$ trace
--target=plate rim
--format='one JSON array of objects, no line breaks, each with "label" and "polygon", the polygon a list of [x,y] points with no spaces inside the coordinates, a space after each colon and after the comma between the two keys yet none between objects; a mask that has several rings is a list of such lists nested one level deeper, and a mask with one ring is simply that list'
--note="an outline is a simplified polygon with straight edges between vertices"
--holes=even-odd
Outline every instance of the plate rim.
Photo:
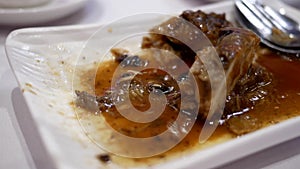
[{"label": "plate rim", "polygon": [[52,1],[44,5],[35,7],[25,8],[0,8],[0,24],[5,25],[12,25],[16,26],[23,25],[28,25],[40,23],[43,23],[57,19],[72,13],[84,6],[84,4],[88,2],[90,0],[67,0],[63,3],[58,3],[62,0],[52,0]]},{"label": "plate rim", "polygon": [[[192,168],[197,167],[201,165],[206,168],[216,167],[238,159],[252,154],[256,152],[292,139],[300,136],[300,134],[288,132],[291,127],[300,130],[300,125],[296,125],[300,123],[300,117],[296,117],[281,122],[277,124],[269,126],[243,136],[237,139],[233,139],[216,145],[210,148],[205,149],[191,154],[183,159],[175,159],[167,162],[167,164],[158,164],[158,168],[168,168],[170,167],[179,168],[183,167],[188,168]],[[104,24],[90,24],[88,25],[66,26],[55,27],[33,28],[28,28],[16,30],[9,34],[6,41],[5,46],[7,56],[10,63],[10,57],[8,54],[9,46],[11,42],[10,41],[20,34],[27,33],[57,31],[75,30],[88,29],[100,26]],[[224,157],[220,160],[219,155],[220,151],[224,153],[224,152],[228,151],[228,147],[233,147],[235,146],[238,145],[242,151],[238,154]],[[211,10],[221,5],[225,7],[232,5],[232,2],[221,2],[216,4],[201,6],[194,9],[204,9]],[[263,143],[256,146],[252,145],[253,150],[245,150],[246,145],[250,142],[255,140]],[[208,159],[199,160],[199,156],[204,156],[202,155],[206,155],[212,158],[219,158],[217,161],[213,161],[213,163],[206,162],[202,162]],[[20,87],[22,88],[20,80],[16,74],[13,65],[10,65],[14,73]],[[279,131],[281,131],[281,135],[280,139],[275,140],[271,138],[277,137]],[[267,140],[271,140],[274,142],[267,142]],[[260,137],[261,135],[265,135],[265,137]],[[25,100],[27,100],[25,95]],[[213,150],[215,152],[210,152]],[[185,160],[187,159],[191,161]],[[219,149],[219,151],[216,150]]]}]

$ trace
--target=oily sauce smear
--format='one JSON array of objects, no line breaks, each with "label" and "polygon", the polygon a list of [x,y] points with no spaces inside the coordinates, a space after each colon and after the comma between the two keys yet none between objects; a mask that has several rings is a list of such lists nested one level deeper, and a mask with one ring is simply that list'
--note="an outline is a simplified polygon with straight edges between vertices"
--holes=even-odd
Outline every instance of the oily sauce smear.
[{"label": "oily sauce smear", "polygon": [[300,60],[297,58],[283,56],[277,53],[272,52],[268,51],[260,55],[259,59],[258,57],[258,61],[262,66],[266,67],[269,71],[273,73],[274,78],[277,82],[275,88],[276,93],[274,93],[274,102],[270,103],[271,104],[261,106],[256,108],[253,112],[249,112],[254,116],[261,121],[263,127],[264,126],[272,124],[277,123],[283,120],[300,115],[300,78],[298,77],[300,72]]},{"label": "oily sauce smear", "polygon": [[[279,54],[268,51],[266,52],[261,52],[257,60],[258,63],[265,67],[268,71],[272,72],[276,81],[274,97],[274,102],[257,106],[253,109],[243,114],[237,116],[234,118],[250,118],[255,119],[253,122],[256,130],[257,129],[271,125],[290,118],[295,117],[300,115],[300,78],[297,77],[300,75],[300,61],[295,59],[291,59],[283,57]],[[220,125],[207,142],[203,144],[199,144],[198,139],[203,124],[202,120],[198,119],[190,132],[177,146],[165,153],[151,158],[135,159],[124,158],[111,155],[111,160],[125,166],[131,166],[140,164],[145,165],[150,165],[158,162],[162,162],[172,158],[184,155],[205,148],[212,146],[217,144],[238,137],[228,130],[225,123],[224,125]],[[111,113],[102,113],[103,116],[108,124],[116,130],[126,135],[134,137],[147,137],[155,135],[164,131],[167,123],[174,120],[177,116],[173,109],[167,107],[160,119],[150,124],[140,124],[131,122],[124,118],[115,110]],[[97,73],[95,83],[94,82],[96,95],[102,95],[111,85],[111,81],[114,71],[118,65],[115,61],[107,61],[101,64],[97,70]],[[91,79],[88,75],[90,71],[88,71],[82,78],[82,82],[87,79]],[[95,114],[94,116],[99,116],[99,114]],[[98,124],[91,124],[96,126]]]}]

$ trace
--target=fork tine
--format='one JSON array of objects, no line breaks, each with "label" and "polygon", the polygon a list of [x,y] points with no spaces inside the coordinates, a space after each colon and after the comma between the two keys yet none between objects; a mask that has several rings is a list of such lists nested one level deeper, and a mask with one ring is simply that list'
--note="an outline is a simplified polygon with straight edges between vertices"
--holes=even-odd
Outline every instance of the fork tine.
[{"label": "fork tine", "polygon": [[257,17],[257,19],[261,20],[262,23],[268,27],[272,29],[274,26],[266,16],[261,11],[256,5],[251,2],[247,0],[241,0],[242,3]]},{"label": "fork tine", "polygon": [[[271,28],[270,28],[267,26],[265,24],[261,19],[248,8],[241,0],[237,0],[236,3],[237,10],[244,16],[246,20],[252,24],[250,25],[257,27],[254,29],[258,29],[266,35],[268,35],[272,33]],[[255,25],[253,24],[254,22],[255,24]]]}]

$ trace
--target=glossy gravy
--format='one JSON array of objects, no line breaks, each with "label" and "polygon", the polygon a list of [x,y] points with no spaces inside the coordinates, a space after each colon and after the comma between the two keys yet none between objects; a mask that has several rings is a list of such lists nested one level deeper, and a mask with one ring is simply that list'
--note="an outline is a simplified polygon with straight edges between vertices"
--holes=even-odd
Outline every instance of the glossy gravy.
[{"label": "glossy gravy", "polygon": [[[255,122],[258,129],[274,124],[278,123],[281,121],[300,115],[300,78],[298,77],[300,74],[300,61],[282,57],[272,52],[267,51],[262,53],[256,61],[272,72],[276,81],[276,92],[274,95],[274,102],[266,105],[258,105],[252,110],[241,115],[238,115],[237,118],[243,118],[250,117],[257,120]],[[191,131],[177,146],[163,154],[149,158],[134,159],[118,157],[111,154],[110,159],[114,162],[124,166],[149,165],[155,164],[169,160],[170,158],[174,158],[188,154],[223,142],[238,137],[227,129],[226,124],[220,125],[207,142],[200,145],[198,141],[203,123],[201,120],[197,120]],[[166,130],[166,123],[175,119],[176,115],[172,109],[167,108],[160,118],[161,123],[144,126],[144,124],[139,124],[131,122],[122,117],[118,112],[97,114],[89,115],[88,118],[93,118],[101,116],[105,119],[105,121],[118,131],[129,136],[138,137],[149,137]],[[102,95],[106,90],[110,88],[112,78],[115,68],[119,65],[113,61],[107,61],[101,64],[97,70],[93,69],[86,72],[82,77],[82,81],[89,81],[94,82],[91,77],[90,76],[90,71],[97,71],[95,83],[95,91],[97,95]],[[99,121],[91,121],[90,125],[96,127]],[[101,133],[101,129],[94,131]]]}]

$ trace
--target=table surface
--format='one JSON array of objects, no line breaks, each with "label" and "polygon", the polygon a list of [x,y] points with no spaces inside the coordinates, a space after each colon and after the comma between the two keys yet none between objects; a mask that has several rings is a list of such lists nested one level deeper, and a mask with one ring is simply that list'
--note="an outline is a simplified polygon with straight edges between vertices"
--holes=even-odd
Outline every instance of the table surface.
[{"label": "table surface", "polygon": [[[18,90],[18,86],[11,70],[5,53],[4,46],[5,40],[8,34],[13,30],[22,27],[16,27],[0,26],[0,136],[0,169],[33,169],[44,164],[38,165],[36,164],[42,162],[33,159],[17,122],[13,105],[22,104],[22,96]],[[71,15],[49,23],[37,25],[34,26],[51,26],[72,25],[76,25],[94,23],[105,23],[126,16],[137,13],[150,12],[171,13],[173,12],[197,7],[205,4],[217,2],[218,1],[200,0],[186,0],[182,1],[178,0],[153,0],[149,1],[133,0],[89,0],[87,4],[82,9]],[[243,168],[250,169],[254,168],[279,169],[284,168],[288,169],[300,167],[300,137],[270,148],[220,167],[220,168],[231,169],[238,169]],[[285,0],[290,2],[294,2],[298,1],[298,7],[300,7],[300,1],[296,0]],[[45,166],[41,168],[51,168],[46,166]]]}]

